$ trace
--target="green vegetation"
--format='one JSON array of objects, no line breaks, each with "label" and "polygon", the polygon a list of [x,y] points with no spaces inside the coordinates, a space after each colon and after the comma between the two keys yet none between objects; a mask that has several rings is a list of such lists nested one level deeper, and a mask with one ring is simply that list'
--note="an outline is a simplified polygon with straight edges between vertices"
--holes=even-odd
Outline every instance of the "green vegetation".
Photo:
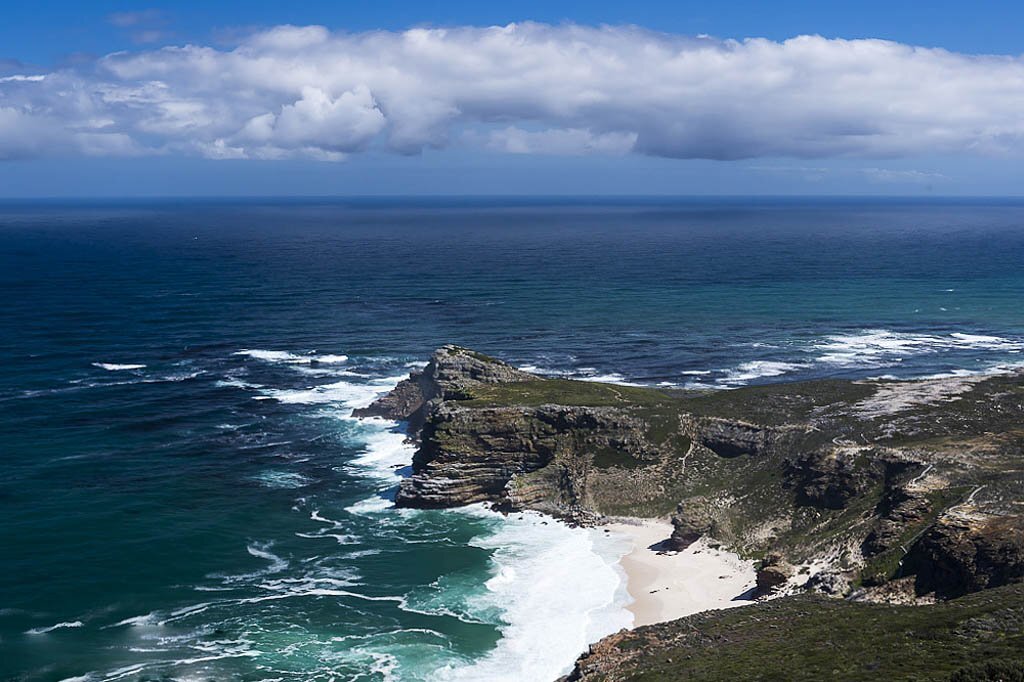
[{"label": "green vegetation", "polygon": [[600,469],[618,468],[633,469],[644,466],[644,462],[619,449],[607,446],[603,446],[593,450],[593,465]]},{"label": "green vegetation", "polygon": [[487,355],[476,351],[468,351],[468,354],[472,357],[482,362],[493,364],[506,364],[496,358]]},{"label": "green vegetation", "polygon": [[[405,487],[431,505],[460,503],[490,496],[511,507],[534,508],[585,523],[600,515],[652,517],[677,513],[681,525],[692,519],[704,533],[751,559],[777,553],[793,565],[825,561],[831,566],[815,585],[835,595],[863,587],[867,594],[884,597],[892,590],[885,584],[909,571],[919,571],[912,588],[923,592],[950,588],[939,584],[953,577],[927,576],[905,561],[940,516],[958,504],[966,505],[976,521],[956,530],[953,544],[942,550],[956,579],[983,586],[1016,570],[1018,540],[996,542],[979,535],[988,517],[1020,516],[1020,492],[1024,487],[1024,432],[1020,417],[1024,375],[911,382],[830,380],[756,386],[714,391],[686,391],[558,379],[517,380],[529,377],[508,366],[484,367],[501,361],[466,349],[451,348],[443,393],[447,405],[426,424],[423,445],[414,463],[421,477],[435,477],[437,486]],[[988,548],[998,569],[970,562],[975,544]]]},{"label": "green vegetation", "polygon": [[609,407],[666,405],[672,403],[678,405],[678,401],[659,391],[653,389],[561,379],[549,379],[540,381],[513,382],[496,384],[482,384],[474,386],[469,400],[464,403],[472,407],[537,406],[550,404],[569,406]]},{"label": "green vegetation", "polygon": [[730,390],[716,390],[699,393],[679,393],[686,398],[686,410],[696,415],[719,416],[773,426],[805,421],[828,406],[833,405],[846,407],[873,394],[874,388],[868,384],[856,383],[846,380],[819,380],[813,381],[751,386]]},{"label": "green vegetation", "polygon": [[1024,660],[990,661],[982,663],[977,663],[966,666],[955,673],[950,678],[950,682],[1024,682]]},{"label": "green vegetation", "polygon": [[889,580],[901,577],[902,561],[905,555],[905,548],[911,547],[913,543],[935,520],[941,512],[965,498],[970,489],[963,486],[934,490],[926,496],[929,501],[929,513],[916,522],[906,524],[893,547],[868,559],[860,573],[858,585],[879,585]]},{"label": "green vegetation", "polygon": [[[825,679],[922,681],[927,680],[1019,680],[1024,658],[1024,584],[976,593],[953,601],[927,606],[896,606],[850,602],[809,595],[779,599],[757,606],[705,613],[660,625],[637,629],[603,645],[596,654],[600,668],[582,678],[589,681],[673,682],[683,680],[709,680],[816,681]],[[984,676],[1005,670],[1006,676]]]}]

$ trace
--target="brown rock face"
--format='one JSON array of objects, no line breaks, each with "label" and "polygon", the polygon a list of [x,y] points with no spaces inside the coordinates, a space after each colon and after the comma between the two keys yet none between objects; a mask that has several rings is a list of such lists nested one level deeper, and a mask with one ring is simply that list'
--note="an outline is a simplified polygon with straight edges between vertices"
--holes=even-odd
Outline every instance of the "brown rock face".
[{"label": "brown rock face", "polygon": [[377,417],[408,422],[409,434],[416,435],[425,423],[428,406],[431,401],[458,398],[473,384],[533,381],[539,378],[496,359],[455,345],[445,345],[434,352],[426,367],[421,371],[414,371],[393,390],[367,407],[354,410],[353,417]]},{"label": "brown rock face", "polygon": [[956,597],[971,592],[1024,580],[1024,520],[1020,517],[973,514],[947,516],[934,525],[915,545],[907,559],[909,570],[916,573],[916,589],[919,594],[934,593],[941,597]]},{"label": "brown rock face", "polygon": [[850,501],[865,491],[881,478],[881,472],[874,468],[858,466],[856,456],[831,452],[814,452],[796,459],[787,466],[787,476],[796,489],[798,505],[830,509],[844,509]]},{"label": "brown rock face", "polygon": [[759,456],[766,454],[778,439],[778,431],[727,419],[704,419],[700,424],[695,440],[720,457],[732,458],[744,455]]},{"label": "brown rock face", "polygon": [[634,501],[646,495],[644,481],[652,477],[650,495],[659,493],[660,477],[645,469],[636,471],[615,467],[606,470],[594,464],[594,453],[614,450],[625,463],[659,456],[658,449],[646,439],[646,423],[619,408],[550,405],[495,407],[464,407],[457,401],[436,404],[430,411],[420,435],[421,445],[413,459],[413,475],[402,482],[395,503],[402,507],[447,507],[483,501],[493,502],[503,508],[532,508],[582,521],[620,494]]},{"label": "brown rock face", "polygon": [[692,499],[680,504],[672,518],[673,531],[669,539],[669,547],[676,551],[684,550],[699,539],[712,531],[713,519],[705,510],[707,506],[706,501],[699,499]]},{"label": "brown rock face", "polygon": [[770,554],[765,560],[757,572],[756,579],[756,591],[759,596],[765,596],[776,590],[786,583],[793,576],[795,571],[792,565],[783,560],[781,556],[776,554]]},{"label": "brown rock face", "polygon": [[902,486],[896,486],[887,490],[883,497],[879,510],[881,514],[876,526],[867,536],[861,547],[864,556],[871,557],[900,546],[906,528],[923,521],[932,510],[931,505],[926,497],[912,493]]},{"label": "brown rock face", "polygon": [[[687,392],[536,377],[480,353],[445,345],[395,390],[355,415],[404,420],[419,443],[410,477],[401,483],[395,504],[407,507],[449,507],[484,501],[503,509],[533,509],[585,524],[605,516],[663,517],[675,510],[670,547],[680,551],[705,535],[742,553],[778,552],[792,563],[826,563],[806,587],[841,596],[853,588],[883,596],[889,582],[916,580],[916,592],[952,596],[1024,579],[1024,523],[1021,516],[1024,372],[958,384],[833,380],[745,388],[724,392]],[[757,580],[762,593],[773,590],[790,579],[790,567],[781,561],[766,563]],[[936,387],[956,389],[955,401],[936,396]],[[983,481],[986,494],[963,496]]]}]

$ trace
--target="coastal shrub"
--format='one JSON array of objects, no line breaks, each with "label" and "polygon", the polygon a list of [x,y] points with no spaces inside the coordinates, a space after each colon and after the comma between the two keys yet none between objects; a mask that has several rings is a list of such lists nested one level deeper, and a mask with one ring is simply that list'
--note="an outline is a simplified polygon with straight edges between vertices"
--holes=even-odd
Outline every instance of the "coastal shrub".
[{"label": "coastal shrub", "polygon": [[977,663],[966,666],[955,672],[949,677],[949,682],[1024,682],[1024,660],[999,660],[982,663]]}]

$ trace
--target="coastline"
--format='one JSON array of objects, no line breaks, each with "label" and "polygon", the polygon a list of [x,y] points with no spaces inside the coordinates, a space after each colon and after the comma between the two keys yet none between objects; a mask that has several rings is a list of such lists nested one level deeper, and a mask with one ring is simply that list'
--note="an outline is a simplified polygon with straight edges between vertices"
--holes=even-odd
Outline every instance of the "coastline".
[{"label": "coastline", "polygon": [[661,544],[671,535],[672,525],[665,519],[631,519],[615,521],[602,527],[613,533],[628,538],[633,548],[619,560],[626,577],[627,590],[633,601],[626,607],[633,615],[633,628],[676,619],[702,611],[730,608],[754,603],[748,596],[755,583],[756,574],[753,563],[701,539],[682,552],[663,550]]},{"label": "coastline", "polygon": [[[446,514],[450,518],[487,522],[489,528],[467,543],[490,553],[488,573],[467,592],[460,591],[457,580],[450,588],[403,596],[399,610],[430,616],[443,615],[478,624],[492,624],[501,634],[491,650],[471,661],[444,660],[430,673],[447,679],[492,682],[511,679],[548,680],[569,673],[578,655],[591,645],[620,630],[629,628],[635,619],[628,607],[627,579],[621,561],[633,546],[632,538],[622,533],[605,533],[603,528],[576,528],[553,516],[532,510],[504,513],[494,511],[485,502],[426,512]],[[349,463],[376,491],[345,509],[350,513],[383,519],[396,513],[390,491],[407,474],[415,448],[408,440],[404,423],[383,418],[346,416],[361,427],[356,437],[363,442],[364,452]],[[422,512],[410,509],[397,512],[410,520]],[[362,395],[348,405],[368,404]]]},{"label": "coastline", "polygon": [[[753,603],[741,597],[755,586],[754,565],[702,539],[680,553],[660,548],[673,532],[669,520],[622,517],[589,529],[568,526],[553,516],[529,510],[498,515],[482,503],[449,509],[450,513],[503,520],[469,544],[491,551],[490,574],[479,593],[463,606],[501,611],[501,621],[493,623],[502,633],[493,650],[467,665],[445,664],[442,669],[450,679],[504,680],[511,669],[527,679],[552,679],[570,671],[579,653],[617,631],[668,621],[703,611],[728,608]],[[413,451],[402,422],[380,417],[351,415],[347,417],[369,429],[362,436],[367,451],[353,462],[371,480],[376,478],[389,489],[407,474]],[[391,508],[392,499],[381,487],[375,495],[348,508],[353,513],[381,513]],[[372,390],[348,396],[347,407],[365,407],[384,388],[395,388],[395,376],[379,380]]]}]

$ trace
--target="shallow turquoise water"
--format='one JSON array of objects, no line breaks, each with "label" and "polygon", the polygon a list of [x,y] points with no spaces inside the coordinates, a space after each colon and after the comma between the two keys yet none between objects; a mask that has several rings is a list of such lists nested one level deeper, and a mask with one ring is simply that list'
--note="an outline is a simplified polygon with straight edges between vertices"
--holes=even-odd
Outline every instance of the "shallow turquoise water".
[{"label": "shallow turquoise water", "polygon": [[[1010,202],[490,202],[175,203],[0,205],[0,474],[0,679],[283,679],[530,679],[572,659],[586,640],[621,624],[614,544],[528,516],[506,520],[480,511],[400,513],[387,508],[387,494],[408,455],[392,425],[348,420],[350,410],[388,387],[442,342],[459,342],[547,372],[648,384],[728,386],[820,376],[915,376],[987,369],[1024,360],[1024,206]],[[538,601],[519,608],[512,597],[527,588]],[[551,595],[575,597],[568,606]]]}]

